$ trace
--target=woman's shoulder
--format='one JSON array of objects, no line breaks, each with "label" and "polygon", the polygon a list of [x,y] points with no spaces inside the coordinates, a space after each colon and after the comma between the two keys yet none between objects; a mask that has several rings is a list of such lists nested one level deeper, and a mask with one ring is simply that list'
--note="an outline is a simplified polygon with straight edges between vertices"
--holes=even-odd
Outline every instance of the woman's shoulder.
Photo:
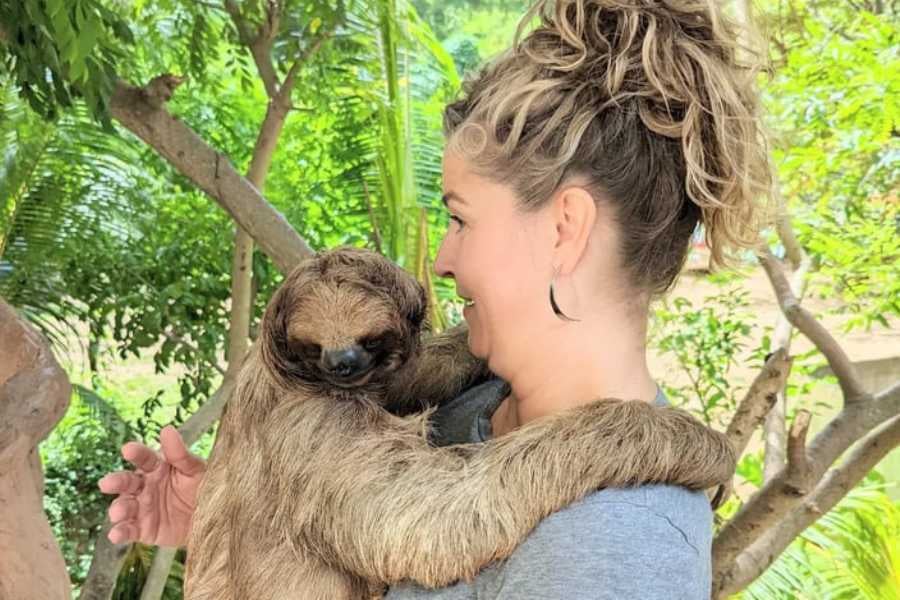
[{"label": "woman's shoulder", "polygon": [[600,490],[545,518],[502,566],[502,587],[517,593],[497,598],[570,597],[571,590],[578,589],[585,594],[581,597],[604,598],[642,597],[647,599],[683,598],[692,600],[709,597],[711,581],[712,512],[705,494],[670,485],[645,485],[636,487]]},{"label": "woman's shoulder", "polygon": [[688,489],[680,486],[661,484],[647,484],[628,488],[606,488],[595,492],[544,519],[538,527],[565,528],[577,526],[592,528],[592,523],[606,531],[612,528],[626,535],[638,528],[666,532],[676,538],[681,536],[695,551],[711,543],[713,515],[708,498],[703,491]]}]

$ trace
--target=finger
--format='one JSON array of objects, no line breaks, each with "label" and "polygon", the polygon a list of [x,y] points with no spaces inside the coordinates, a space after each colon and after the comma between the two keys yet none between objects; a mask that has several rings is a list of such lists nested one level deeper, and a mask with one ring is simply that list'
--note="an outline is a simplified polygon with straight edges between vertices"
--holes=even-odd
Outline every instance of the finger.
[{"label": "finger", "polygon": [[204,472],[206,465],[204,460],[190,453],[185,445],[180,433],[173,426],[165,426],[160,433],[160,441],[163,454],[167,462],[179,471],[187,475],[193,475]]},{"label": "finger", "polygon": [[98,483],[101,492],[107,494],[138,494],[143,488],[143,484],[144,480],[141,474],[128,471],[119,471],[105,475]]},{"label": "finger", "polygon": [[138,502],[134,496],[120,496],[111,503],[108,511],[108,515],[111,522],[116,523],[136,520],[138,513]]},{"label": "finger", "polygon": [[108,539],[115,544],[122,544],[137,541],[139,533],[139,529],[137,523],[134,521],[125,521],[127,522],[118,523],[111,528],[107,535]]},{"label": "finger", "polygon": [[122,446],[121,453],[124,458],[140,469],[146,472],[151,472],[155,470],[161,461],[158,454],[146,446],[138,442],[128,442]]}]

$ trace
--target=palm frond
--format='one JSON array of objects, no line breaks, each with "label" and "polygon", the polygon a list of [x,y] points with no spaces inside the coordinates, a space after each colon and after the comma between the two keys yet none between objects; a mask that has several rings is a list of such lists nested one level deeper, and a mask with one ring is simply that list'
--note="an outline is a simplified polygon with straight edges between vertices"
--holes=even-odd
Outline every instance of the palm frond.
[{"label": "palm frond", "polygon": [[61,275],[87,245],[103,244],[125,247],[132,236],[131,221],[146,199],[143,193],[145,178],[138,168],[140,157],[133,145],[98,128],[84,107],[77,108],[50,124],[32,113],[17,100],[10,84],[0,86],[4,102],[0,119],[0,135],[5,147],[0,178],[0,294],[38,327],[58,347],[63,347],[76,322],[85,320],[85,306],[70,297]]},{"label": "palm frond", "polygon": [[857,600],[900,600],[900,506],[884,493],[883,486],[870,480],[853,489],[841,502],[798,537],[768,570],[740,594],[740,598],[749,600],[804,599]]},{"label": "palm frond", "polygon": [[[342,42],[352,44],[353,65],[344,65],[333,71],[338,92],[334,103],[336,140],[333,150],[336,162],[344,166],[335,175],[334,188],[350,199],[335,218],[359,218],[369,220],[373,234],[377,228],[380,247],[385,254],[414,273],[432,294],[438,290],[430,276],[432,259],[436,244],[428,232],[435,221],[433,215],[440,207],[440,178],[443,141],[441,131],[441,107],[458,87],[459,77],[453,60],[438,42],[428,26],[418,18],[413,7],[403,0],[374,0],[362,4],[359,10],[348,17],[346,28],[354,33]],[[438,327],[445,320],[435,313],[432,317]]]}]

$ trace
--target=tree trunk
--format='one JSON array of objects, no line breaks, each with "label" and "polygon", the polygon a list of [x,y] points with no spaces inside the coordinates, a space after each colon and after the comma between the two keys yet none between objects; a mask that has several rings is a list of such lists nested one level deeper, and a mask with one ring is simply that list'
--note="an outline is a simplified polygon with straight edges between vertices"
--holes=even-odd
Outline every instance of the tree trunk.
[{"label": "tree trunk", "polygon": [[37,446],[49,433],[66,412],[71,394],[71,386],[65,373],[55,359],[46,341],[29,325],[19,318],[13,308],[0,299],[0,505],[3,509],[0,513],[0,600],[59,600],[71,597],[69,578],[63,557],[43,510],[43,473]]},{"label": "tree trunk", "polygon": [[[248,350],[249,326],[251,311],[251,287],[253,240],[243,229],[237,227],[235,233],[235,244],[232,268],[232,302],[230,318],[228,361],[223,387],[227,384],[230,392]],[[177,549],[159,547],[154,556],[150,571],[142,589],[140,600],[159,600],[164,590]],[[199,438],[220,416],[225,403],[221,401],[214,404],[214,412],[204,414],[205,427],[196,429],[194,435]],[[199,410],[189,421],[201,414]],[[195,440],[184,440],[189,444]],[[212,402],[212,397],[207,403]]]}]

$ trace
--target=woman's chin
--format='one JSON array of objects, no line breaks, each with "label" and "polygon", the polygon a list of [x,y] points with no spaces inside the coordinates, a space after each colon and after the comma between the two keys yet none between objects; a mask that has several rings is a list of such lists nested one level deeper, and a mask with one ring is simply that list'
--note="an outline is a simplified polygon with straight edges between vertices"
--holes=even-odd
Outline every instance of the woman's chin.
[{"label": "woman's chin", "polygon": [[467,343],[470,353],[477,358],[482,359],[486,359],[486,353],[482,347],[478,338],[477,335],[474,335],[470,324],[468,332]]}]

